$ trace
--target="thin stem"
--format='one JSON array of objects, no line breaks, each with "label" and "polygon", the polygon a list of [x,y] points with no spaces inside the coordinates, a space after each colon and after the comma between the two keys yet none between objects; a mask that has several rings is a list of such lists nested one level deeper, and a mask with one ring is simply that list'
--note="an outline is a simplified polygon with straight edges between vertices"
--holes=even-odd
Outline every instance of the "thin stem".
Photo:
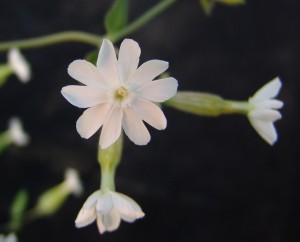
[{"label": "thin stem", "polygon": [[0,51],[10,50],[8,49],[15,47],[22,49],[34,48],[51,45],[64,42],[81,42],[85,43],[99,47],[100,44],[102,39],[100,36],[84,32],[76,31],[64,31],[66,32],[62,32],[43,36],[39,37],[21,40],[12,41],[4,42],[0,42]]},{"label": "thin stem", "polygon": [[137,19],[123,29],[115,33],[108,34],[107,37],[108,38],[113,42],[115,42],[124,37],[137,30],[146,24],[151,20],[170,6],[177,1],[175,0],[163,0],[149,10]]}]

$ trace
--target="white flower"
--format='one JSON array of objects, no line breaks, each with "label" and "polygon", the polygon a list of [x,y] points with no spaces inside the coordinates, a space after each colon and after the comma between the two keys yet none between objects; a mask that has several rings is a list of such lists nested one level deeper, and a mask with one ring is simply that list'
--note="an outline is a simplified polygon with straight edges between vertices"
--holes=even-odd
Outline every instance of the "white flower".
[{"label": "white flower", "polygon": [[159,107],[152,102],[163,102],[172,97],[176,94],[178,84],[176,79],[170,77],[153,81],[158,76],[168,68],[168,63],[160,60],[151,60],[138,67],[139,59],[141,51],[138,43],[130,39],[125,39],[120,46],[119,55],[117,60],[114,48],[111,42],[105,39],[102,44],[97,61],[97,67],[84,60],[77,60],[71,63],[68,69],[69,75],[87,86],[67,86],[62,89],[63,96],[72,104],[81,108],[88,108],[78,120],[76,125],[78,133],[84,138],[90,138],[101,126],[100,147],[104,149],[114,143],[120,135],[122,127],[127,135],[135,144],[144,145],[150,141],[150,135],[143,121],[160,130],[165,129],[167,124],[165,116]]},{"label": "white flower", "polygon": [[277,120],[281,118],[281,114],[277,109],[283,108],[283,102],[278,100],[274,99],[278,94],[282,85],[280,80],[278,77],[266,84],[262,87],[250,98],[249,97],[250,110],[248,114],[248,117],[253,127],[264,140],[271,145],[275,143],[277,139],[277,133],[273,123]]},{"label": "white flower", "polygon": [[79,176],[78,172],[74,169],[70,168],[68,168],[65,173],[65,177],[64,184],[65,189],[70,192],[77,196],[81,195],[83,190],[81,182]]},{"label": "white flower", "polygon": [[31,76],[31,70],[29,65],[27,61],[24,57],[19,50],[19,49],[14,48],[8,51],[8,62],[10,67],[15,73],[20,80],[24,83],[26,83],[30,80]]},{"label": "white flower", "polygon": [[10,235],[5,236],[2,234],[0,234],[0,242],[17,242],[18,240],[15,234],[13,233],[8,234]]},{"label": "white flower", "polygon": [[8,132],[11,142],[18,146],[26,146],[29,142],[29,137],[24,131],[20,119],[16,118],[11,118],[9,121],[9,127]]},{"label": "white flower", "polygon": [[99,231],[101,234],[107,231],[112,231],[116,230],[119,226],[121,219],[128,222],[132,222],[145,216],[141,209],[139,205],[133,200],[126,195],[108,190],[103,191],[99,190],[91,195],[86,201],[80,211],[75,221],[76,228],[80,228],[90,224],[96,220]]}]

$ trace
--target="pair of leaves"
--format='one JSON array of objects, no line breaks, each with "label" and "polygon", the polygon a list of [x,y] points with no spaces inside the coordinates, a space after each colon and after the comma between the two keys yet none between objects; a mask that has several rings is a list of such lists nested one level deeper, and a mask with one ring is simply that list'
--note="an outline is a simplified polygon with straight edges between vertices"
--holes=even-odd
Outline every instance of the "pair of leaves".
[{"label": "pair of leaves", "polygon": [[211,14],[214,7],[216,3],[219,3],[224,4],[230,6],[236,6],[240,5],[245,4],[245,0],[199,0],[200,3],[204,11],[207,15],[209,15]]}]

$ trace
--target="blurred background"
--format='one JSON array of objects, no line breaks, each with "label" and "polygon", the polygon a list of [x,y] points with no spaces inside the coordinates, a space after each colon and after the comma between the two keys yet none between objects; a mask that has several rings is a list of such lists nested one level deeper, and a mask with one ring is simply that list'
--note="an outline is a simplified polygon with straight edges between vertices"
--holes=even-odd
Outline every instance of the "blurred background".
[{"label": "blurred background", "polygon": [[[163,109],[169,122],[166,131],[150,130],[152,137],[150,144],[144,147],[136,146],[126,138],[123,160],[117,172],[116,182],[117,190],[128,195],[139,203],[146,215],[143,219],[132,224],[122,223],[116,232],[99,235],[95,223],[83,229],[75,229],[74,221],[80,208],[87,197],[99,187],[99,168],[96,158],[99,133],[88,140],[81,139],[75,128],[76,121],[83,111],[69,104],[59,92],[63,86],[76,83],[67,73],[67,67],[73,60],[83,58],[93,47],[84,44],[70,43],[23,51],[32,66],[34,78],[25,86],[13,76],[0,90],[0,131],[6,130],[9,117],[17,116],[22,119],[26,131],[30,134],[31,142],[27,148],[12,147],[0,156],[0,225],[8,221],[8,209],[15,194],[21,188],[28,189],[30,196],[30,206],[34,205],[39,194],[62,181],[65,168],[74,167],[80,172],[85,190],[80,199],[71,197],[55,216],[39,220],[24,227],[18,235],[21,242],[86,241],[150,242],[157,241],[188,242],[246,242],[250,241],[279,242],[300,241],[300,201],[299,120],[299,94],[300,62],[300,2],[293,0],[247,0],[246,6],[231,8],[218,4],[209,18],[205,15],[197,0],[186,0],[175,3],[172,7],[135,33],[129,36],[139,42],[142,50],[141,63],[154,58],[170,61],[169,73],[179,81],[179,90],[190,90],[216,93],[227,99],[246,100],[264,84],[277,76],[281,77],[284,86],[278,98],[285,102],[282,119],[276,123],[280,139],[272,148],[258,136],[244,116],[224,116],[217,118],[198,117],[167,108]],[[100,34],[104,34],[103,17],[113,1],[103,0],[55,0],[51,1],[27,0],[0,0],[0,41],[27,38],[67,30],[79,30]],[[156,0],[130,0],[130,21],[134,19],[159,1]],[[6,53],[1,52],[0,57],[1,62],[6,62]]]}]

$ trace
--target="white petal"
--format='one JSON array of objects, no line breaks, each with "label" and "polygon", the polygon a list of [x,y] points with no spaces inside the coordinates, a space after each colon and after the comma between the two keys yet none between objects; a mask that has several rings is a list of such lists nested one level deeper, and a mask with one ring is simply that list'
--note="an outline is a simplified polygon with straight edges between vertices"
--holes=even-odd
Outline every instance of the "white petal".
[{"label": "white petal", "polygon": [[77,196],[81,195],[83,190],[83,189],[78,172],[74,169],[72,168],[68,168],[65,173],[65,178],[64,183],[67,190],[68,191],[71,193],[75,194]]},{"label": "white petal", "polygon": [[130,108],[125,108],[124,111],[124,118],[122,124],[124,131],[131,141],[138,145],[146,145],[150,140],[150,135],[141,118]]},{"label": "white petal", "polygon": [[11,234],[7,235],[6,239],[3,241],[8,242],[17,242],[18,240],[15,234],[13,233],[9,233]]},{"label": "white petal", "polygon": [[280,80],[277,76],[276,78],[266,84],[257,91],[252,98],[252,100],[257,101],[274,98],[275,97],[277,96],[279,92],[282,85]]},{"label": "white petal", "polygon": [[115,50],[113,45],[108,39],[104,39],[101,46],[98,57],[97,64],[98,69],[99,69],[109,83],[118,81],[118,77],[117,60]]},{"label": "white petal", "polygon": [[97,212],[102,214],[106,214],[111,210],[113,206],[113,202],[111,197],[110,194],[111,193],[105,192],[101,194],[101,195],[98,199],[96,204],[96,208]]},{"label": "white petal", "polygon": [[97,213],[97,226],[100,233],[102,234],[106,231],[105,227],[103,223],[103,215],[99,213]]},{"label": "white petal", "polygon": [[10,66],[14,71],[15,73],[22,82],[25,83],[29,81],[31,77],[31,70],[29,65],[27,61],[24,57],[19,50],[20,49],[12,48],[8,53],[8,61]]},{"label": "white petal", "polygon": [[125,39],[122,43],[120,47],[118,60],[118,64],[120,76],[120,79],[124,82],[126,82],[129,78],[136,70],[138,66],[140,54],[141,54],[141,51],[139,46],[138,43],[130,39]]},{"label": "white petal", "polygon": [[107,91],[104,89],[97,89],[92,87],[84,86],[83,86],[70,85],[63,88],[62,88],[61,92],[62,94],[71,104],[80,108],[85,108],[94,106],[108,101],[109,97]]},{"label": "white petal", "polygon": [[272,122],[263,121],[249,118],[250,122],[259,135],[268,143],[271,145],[272,145],[276,142],[277,138],[277,133],[275,128]]},{"label": "white petal", "polygon": [[282,101],[274,99],[266,99],[268,100],[259,101],[254,103],[255,105],[258,109],[262,108],[267,109],[279,109],[283,107],[284,103]]},{"label": "white petal", "polygon": [[15,117],[9,120],[9,135],[12,143],[13,142],[15,145],[20,146],[26,146],[29,142],[30,139],[28,135],[23,129],[22,125],[21,120]]},{"label": "white petal", "polygon": [[83,113],[79,118],[76,123],[77,132],[79,133],[82,138],[86,138],[87,139],[91,137],[103,124],[111,105],[107,103],[103,104],[101,104],[94,107],[92,107],[83,112]]},{"label": "white petal", "polygon": [[141,85],[149,81],[151,81],[156,77],[163,73],[164,71],[168,69],[168,62],[163,61],[159,60],[151,60],[142,64],[130,78],[129,81],[132,84]]},{"label": "white petal", "polygon": [[149,101],[156,102],[163,102],[169,99],[175,95],[177,91],[178,84],[177,80],[171,77],[161,79],[149,82],[141,87],[137,90],[139,97],[143,98]]},{"label": "white petal", "polygon": [[[119,227],[121,220],[120,216],[115,209],[113,209],[107,214],[102,214],[101,225],[103,225],[105,229],[105,231],[110,231],[110,232],[115,230]],[[100,229],[103,226],[99,226],[99,231]],[[98,220],[97,221],[98,223]]]},{"label": "white petal", "polygon": [[249,115],[252,119],[257,119],[263,121],[273,122],[281,118],[281,116],[280,112],[274,110],[268,109],[255,109],[255,110],[250,112]]},{"label": "white petal", "polygon": [[151,102],[145,100],[139,99],[138,98],[132,106],[133,111],[137,113],[140,117],[143,120],[153,127],[159,130],[165,129],[167,124],[167,121],[161,109],[156,105]]},{"label": "white petal", "polygon": [[69,65],[68,69],[68,73],[71,77],[80,82],[88,86],[98,87],[102,88],[107,86],[107,84],[104,79],[99,70],[92,64],[84,60],[75,60]]},{"label": "white petal", "polygon": [[96,206],[96,203],[99,198],[100,197],[101,197],[102,192],[98,190],[99,191],[96,191],[90,195],[83,205],[83,209],[84,208],[86,209],[91,208]]},{"label": "white petal", "polygon": [[103,150],[115,142],[120,136],[121,132],[121,126],[122,122],[123,112],[121,107],[113,107],[110,112],[107,116],[103,125],[100,137],[100,146]]},{"label": "white petal", "polygon": [[121,216],[123,220],[128,221],[126,222],[131,222],[139,218],[140,218],[144,217],[144,213],[142,211],[140,207],[134,200],[127,196],[123,194],[115,192],[111,192],[114,205],[115,208]]},{"label": "white petal", "polygon": [[77,228],[80,228],[86,226],[90,224],[94,221],[95,221],[96,217],[96,211],[95,207],[88,208],[84,208],[84,206],[80,211],[75,221],[75,224]]}]

